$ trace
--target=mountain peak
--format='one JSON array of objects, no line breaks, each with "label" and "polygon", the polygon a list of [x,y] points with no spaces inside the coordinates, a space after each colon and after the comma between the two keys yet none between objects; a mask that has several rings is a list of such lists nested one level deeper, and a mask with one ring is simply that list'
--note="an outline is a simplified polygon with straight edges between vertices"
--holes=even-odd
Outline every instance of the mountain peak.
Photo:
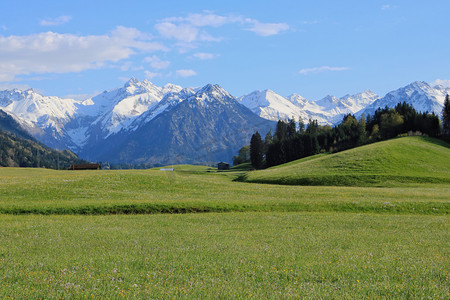
[{"label": "mountain peak", "polygon": [[220,99],[227,98],[233,98],[228,92],[217,84],[207,84],[197,92],[197,95],[200,95],[205,94],[212,97]]},{"label": "mountain peak", "polygon": [[409,88],[422,90],[431,88],[431,86],[427,83],[423,81],[415,81],[406,86],[405,88]]},{"label": "mountain peak", "polygon": [[131,79],[126,82],[124,86],[127,87],[139,85],[141,83],[136,77],[132,77]]}]

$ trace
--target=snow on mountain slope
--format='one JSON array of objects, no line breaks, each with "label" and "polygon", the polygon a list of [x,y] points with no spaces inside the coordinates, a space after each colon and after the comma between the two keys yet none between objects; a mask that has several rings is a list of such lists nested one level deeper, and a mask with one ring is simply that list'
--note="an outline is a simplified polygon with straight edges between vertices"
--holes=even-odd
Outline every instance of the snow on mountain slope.
[{"label": "snow on mountain slope", "polygon": [[270,120],[278,121],[279,120],[283,120],[294,117],[297,119],[301,114],[299,107],[294,104],[283,97],[270,90],[266,90],[262,91],[255,91],[247,95],[237,98],[238,102],[245,106],[261,117]]},{"label": "snow on mountain slope", "polygon": [[327,116],[327,119],[330,124],[336,124],[342,121],[343,117],[348,114],[355,114],[363,108],[377,100],[379,96],[369,90],[364,91],[364,92],[353,95],[348,94],[340,98],[329,95],[320,100],[314,102],[321,107],[321,111]]},{"label": "snow on mountain slope", "polygon": [[[424,82],[415,82],[387,94],[382,99],[370,90],[354,95],[346,95],[340,98],[329,96],[317,101],[310,101],[297,94],[287,97],[283,97],[270,90],[256,91],[236,99],[220,86],[211,84],[198,88],[185,88],[172,84],[159,87],[146,80],[141,82],[135,78],[131,78],[123,87],[110,90],[83,101],[43,96],[30,89],[25,91],[15,89],[0,91],[0,108],[16,119],[29,133],[48,146],[60,149],[67,148],[80,154],[88,148],[89,153],[95,152],[102,142],[109,140],[118,143],[125,141],[127,135],[137,131],[141,132],[160,115],[166,116],[172,110],[182,105],[187,113],[189,107],[199,112],[212,113],[212,107],[235,107],[227,112],[244,109],[249,113],[242,113],[248,117],[253,115],[250,111],[265,119],[277,121],[294,117],[297,121],[301,117],[306,124],[309,119],[316,119],[321,124],[339,124],[345,114],[351,113],[357,116],[373,114],[378,107],[394,107],[397,103],[405,101],[420,111],[433,111],[440,116],[445,96],[450,93],[450,89],[442,86],[432,87]],[[233,128],[238,128],[238,123],[244,124],[244,120],[228,115],[228,121],[234,123]],[[194,126],[192,121],[182,119],[192,125],[192,132],[203,130]],[[236,108],[236,101],[246,107]]]},{"label": "snow on mountain slope", "polygon": [[16,89],[10,90],[0,91],[0,108],[14,116],[21,119],[23,124],[27,124],[30,126],[35,125],[40,128],[44,129],[50,127],[55,129],[58,134],[62,135],[64,124],[74,117],[74,115],[77,109],[76,104],[79,102],[72,99],[63,99],[52,96],[43,96],[30,89],[23,91]]},{"label": "snow on mountain slope", "polygon": [[166,93],[163,99],[159,103],[154,106],[137,118],[132,122],[127,130],[133,131],[144,125],[145,123],[149,122],[157,116],[167,110],[168,110],[177,105],[181,102],[187,99],[195,94],[195,91],[190,88],[185,88],[178,92],[170,92]]},{"label": "snow on mountain slope", "polygon": [[[78,114],[79,117],[95,117],[94,121],[83,126],[75,130],[70,131],[72,138],[82,144],[88,141],[91,134],[95,133],[95,138],[105,138],[118,132],[123,129],[127,129],[133,122],[137,118],[157,105],[166,94],[180,92],[182,87],[172,84],[168,84],[163,87],[158,87],[146,80],[141,82],[137,79],[133,77],[120,88],[107,91],[83,102],[79,107]],[[84,140],[81,136],[85,136]]]},{"label": "snow on mountain slope", "polygon": [[390,107],[394,107],[401,102],[405,102],[413,106],[418,112],[433,112],[440,116],[442,111],[443,105],[446,95],[450,93],[450,89],[441,86],[431,87],[427,82],[416,81],[406,86],[393,91],[364,108],[359,111],[356,115],[361,116],[362,114],[371,115],[379,108]]},{"label": "snow on mountain slope", "polygon": [[169,94],[153,109],[159,112],[156,116],[149,111],[135,120],[136,129],[132,131],[122,131],[107,138],[101,143],[96,144],[87,144],[82,153],[85,157],[95,160],[104,159],[112,162],[173,164],[180,163],[214,163],[218,161],[231,161],[232,157],[243,145],[247,144],[252,134],[257,131],[265,133],[275,128],[275,123],[261,118],[254,114],[251,110],[240,104],[225,90],[217,85],[208,84],[196,92],[191,89],[185,89],[177,94]]},{"label": "snow on mountain slope", "polygon": [[298,94],[294,94],[286,98],[279,95],[270,90],[264,91],[256,91],[248,95],[238,98],[238,101],[249,108],[255,113],[264,118],[271,120],[281,120],[294,117],[297,119],[301,117],[305,123],[311,119],[315,119],[321,124],[334,124],[340,122],[345,114],[351,113],[354,114],[367,104],[365,103],[371,103],[379,97],[371,91],[366,91],[362,93],[354,95],[347,95],[341,98],[337,98],[333,96],[329,96],[317,101],[309,101]]}]

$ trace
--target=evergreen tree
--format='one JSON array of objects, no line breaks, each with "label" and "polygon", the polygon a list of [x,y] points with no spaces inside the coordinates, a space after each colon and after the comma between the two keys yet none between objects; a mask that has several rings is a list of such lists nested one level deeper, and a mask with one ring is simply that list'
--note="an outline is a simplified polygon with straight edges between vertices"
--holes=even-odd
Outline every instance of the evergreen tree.
[{"label": "evergreen tree", "polygon": [[444,102],[444,106],[442,112],[442,118],[443,122],[442,131],[443,135],[448,139],[450,139],[450,96],[447,94],[446,98]]},{"label": "evergreen tree", "polygon": [[254,168],[259,169],[263,167],[263,143],[260,135],[258,131],[256,133],[252,135],[250,143],[250,160]]},{"label": "evergreen tree", "polygon": [[305,129],[305,125],[302,118],[299,115],[298,128],[299,130],[297,131],[301,134],[304,133]]},{"label": "evergreen tree", "polygon": [[287,128],[287,132],[285,133],[287,134],[287,138],[291,139],[295,137],[297,133],[295,118],[293,118],[288,120]]},{"label": "evergreen tree", "polygon": [[281,141],[285,139],[287,134],[287,125],[284,121],[280,120],[279,119],[276,126],[275,137],[277,141]]}]

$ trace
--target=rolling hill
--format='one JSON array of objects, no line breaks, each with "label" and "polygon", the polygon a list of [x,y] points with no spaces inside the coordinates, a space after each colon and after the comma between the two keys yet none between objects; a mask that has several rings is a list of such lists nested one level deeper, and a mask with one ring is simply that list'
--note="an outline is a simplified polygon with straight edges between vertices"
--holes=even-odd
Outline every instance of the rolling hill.
[{"label": "rolling hill", "polygon": [[355,186],[394,186],[406,184],[433,183],[450,183],[450,145],[436,139],[421,137],[404,137],[381,142],[356,148],[333,154],[322,154],[302,159],[264,170],[249,172],[237,179],[246,182],[292,185]]}]

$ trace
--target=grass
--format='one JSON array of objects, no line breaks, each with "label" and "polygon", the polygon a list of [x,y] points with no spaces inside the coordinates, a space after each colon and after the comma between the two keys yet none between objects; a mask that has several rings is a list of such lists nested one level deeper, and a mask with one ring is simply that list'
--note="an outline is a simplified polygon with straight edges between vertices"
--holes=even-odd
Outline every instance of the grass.
[{"label": "grass", "polygon": [[[0,298],[68,299],[95,298],[282,298],[376,298],[395,299],[428,298],[449,299],[450,240],[448,163],[447,148],[433,140],[407,138],[360,148],[370,159],[363,161],[361,152],[341,152],[336,156],[324,154],[268,170],[272,174],[288,174],[298,177],[299,166],[311,177],[318,173],[344,177],[374,175],[373,170],[378,170],[381,182],[356,186],[304,186],[239,182],[233,180],[245,173],[252,177],[264,173],[251,170],[248,164],[220,172],[211,167],[183,165],[174,167],[174,171],[140,170],[62,171],[39,169],[0,168]],[[376,158],[384,156],[392,158],[384,169],[376,169]],[[395,156],[399,151],[409,158],[417,157],[416,166]],[[404,183],[396,177],[387,183],[388,176],[412,177],[417,179]],[[445,180],[416,180],[420,177],[440,178]],[[426,173],[419,174],[418,169],[421,164]],[[413,151],[411,144],[418,145]]]},{"label": "grass", "polygon": [[175,172],[154,170],[80,171],[60,171],[40,169],[24,169],[0,168],[0,213],[15,214],[110,214],[216,212],[247,211],[325,211],[424,214],[448,214],[450,209],[448,198],[450,191],[450,185],[424,185],[416,188],[406,187],[383,188],[365,187],[345,187],[287,186],[260,184],[251,184],[232,181],[239,172],[216,172],[206,169],[202,172],[196,166],[194,170],[187,167]]},{"label": "grass", "polygon": [[421,137],[404,137],[368,145],[329,155],[319,155],[302,159],[265,170],[247,173],[239,178],[243,181],[257,183],[266,183],[292,185],[343,186],[395,186],[421,184],[425,183],[446,184],[450,183],[450,145],[436,139]]},{"label": "grass", "polygon": [[331,213],[227,213],[217,214],[107,216],[0,216],[0,298],[117,298],[270,298],[387,298],[392,299],[405,298],[449,298],[449,252],[450,230],[447,216],[408,216]]}]

